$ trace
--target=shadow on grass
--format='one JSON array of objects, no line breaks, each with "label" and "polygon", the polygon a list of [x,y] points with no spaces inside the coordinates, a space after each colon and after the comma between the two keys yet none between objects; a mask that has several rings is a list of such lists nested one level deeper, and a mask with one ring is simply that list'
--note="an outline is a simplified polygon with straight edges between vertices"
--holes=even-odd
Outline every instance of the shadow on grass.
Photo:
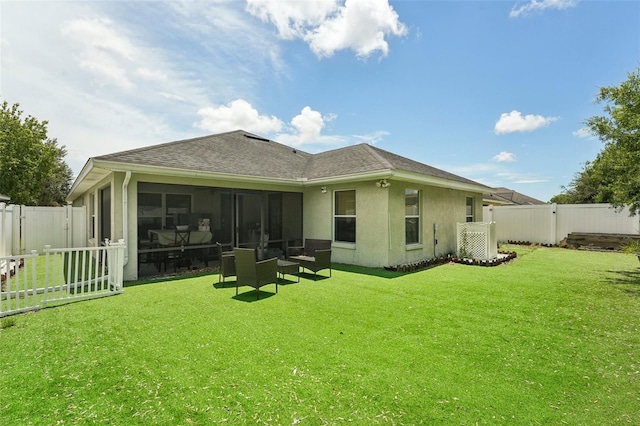
[{"label": "shadow on grass", "polygon": [[[312,273],[308,272],[300,272],[299,274],[300,278],[309,279],[307,280],[319,282],[325,280],[330,279],[331,277],[327,275],[322,275],[320,274],[316,275]],[[323,273],[327,273],[328,275],[328,270],[324,271],[320,271]]]},{"label": "shadow on grass", "polygon": [[249,303],[258,302],[265,300],[276,295],[275,291],[274,293],[262,290],[259,291],[259,300],[258,297],[258,290],[251,290],[246,292],[235,295],[231,298],[236,300]]},{"label": "shadow on grass", "polygon": [[389,279],[392,279],[420,272],[447,264],[445,263],[442,264],[434,265],[416,270],[404,272],[388,270],[383,268],[376,268],[342,264],[333,264],[331,269],[339,271],[372,276]]},{"label": "shadow on grass", "polygon": [[161,275],[145,278],[140,279],[136,281],[128,281],[124,283],[124,289],[137,286],[151,284],[163,283],[188,279],[204,276],[211,276],[213,281],[214,279],[217,285],[218,276],[218,272],[206,271],[194,272],[190,271],[186,271],[182,274],[170,275]]},{"label": "shadow on grass", "polygon": [[614,271],[612,270],[607,271],[611,276],[606,280],[608,283],[620,288],[624,291],[633,295],[640,297],[640,268],[633,270]]}]

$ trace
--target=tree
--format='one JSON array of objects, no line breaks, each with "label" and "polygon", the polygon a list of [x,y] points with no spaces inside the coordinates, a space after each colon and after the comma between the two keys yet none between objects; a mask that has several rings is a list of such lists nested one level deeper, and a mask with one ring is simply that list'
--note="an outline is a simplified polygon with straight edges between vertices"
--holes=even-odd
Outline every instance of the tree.
[{"label": "tree", "polygon": [[605,102],[604,116],[593,116],[585,121],[586,127],[606,145],[594,161],[586,163],[582,171],[576,175],[568,187],[563,187],[563,192],[551,200],[567,200],[572,203],[610,203],[616,207],[629,206],[632,215],[640,214],[640,67],[634,72],[628,74],[628,79],[618,86],[602,87],[596,99],[597,103]]},{"label": "tree", "polygon": [[40,122],[36,118],[29,116],[23,119],[19,104],[10,105],[5,101],[0,108],[0,193],[10,196],[12,203],[34,205],[60,205],[65,203],[65,198],[70,187],[72,176],[71,170],[64,160],[67,151],[64,146],[58,147],[56,139],[48,139],[47,134],[47,121]]}]

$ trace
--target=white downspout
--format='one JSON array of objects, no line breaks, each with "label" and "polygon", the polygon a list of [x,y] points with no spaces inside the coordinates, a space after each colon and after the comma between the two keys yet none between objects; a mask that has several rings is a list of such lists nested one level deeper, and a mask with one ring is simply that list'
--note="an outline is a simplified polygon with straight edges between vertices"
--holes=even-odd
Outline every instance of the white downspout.
[{"label": "white downspout", "polygon": [[[131,178],[131,171],[127,171],[123,184],[122,191],[122,200],[123,210],[122,214],[123,232],[123,239],[126,241],[128,238],[128,185]],[[129,256],[129,244],[125,245],[123,266],[126,266],[128,264]]]}]

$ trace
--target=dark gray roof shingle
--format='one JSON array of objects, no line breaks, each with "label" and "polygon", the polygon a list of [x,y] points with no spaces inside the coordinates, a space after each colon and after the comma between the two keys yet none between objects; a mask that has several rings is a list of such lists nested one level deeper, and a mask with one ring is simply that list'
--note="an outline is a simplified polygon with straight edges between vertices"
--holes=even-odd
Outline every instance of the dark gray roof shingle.
[{"label": "dark gray roof shingle", "polygon": [[308,158],[312,155],[243,131],[235,131],[226,133],[172,142],[96,157],[96,160],[100,160],[179,169],[259,177],[293,179],[303,177]]},{"label": "dark gray roof shingle", "polygon": [[231,132],[173,142],[96,157],[97,160],[197,171],[279,179],[296,179],[300,178],[315,179],[355,175],[380,171],[400,170],[468,184],[479,185],[478,183],[453,174],[366,144],[355,145],[315,154],[310,154],[241,130]]}]

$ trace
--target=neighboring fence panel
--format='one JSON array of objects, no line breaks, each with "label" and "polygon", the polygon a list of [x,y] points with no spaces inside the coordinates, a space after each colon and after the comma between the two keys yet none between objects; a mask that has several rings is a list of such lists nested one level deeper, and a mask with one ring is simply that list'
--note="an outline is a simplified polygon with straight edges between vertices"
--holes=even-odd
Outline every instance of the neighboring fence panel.
[{"label": "neighboring fence panel", "polygon": [[589,204],[565,205],[557,204],[557,238],[559,242],[571,232],[604,233],[615,234],[636,234],[640,233],[640,220],[639,216],[630,217],[628,208],[626,207],[622,210],[611,208],[607,205]]},{"label": "neighboring fence panel", "polygon": [[12,254],[12,245],[13,233],[12,229],[13,217],[13,210],[12,205],[8,205],[4,203],[0,203],[0,257],[8,256]]},{"label": "neighboring fence panel", "polygon": [[81,247],[86,245],[86,208],[69,206],[57,207],[44,207],[13,205],[0,206],[0,214],[4,213],[5,217],[3,230],[0,223],[0,255],[5,255],[29,253],[33,250],[42,250],[47,245],[55,247]]},{"label": "neighboring fence panel", "polygon": [[125,242],[122,240],[117,243],[109,243],[105,246],[68,249],[57,249],[45,248],[44,255],[39,255],[35,250],[29,255],[8,256],[0,258],[0,317],[38,309],[50,303],[82,300],[118,294],[123,291],[123,275]]},{"label": "neighboring fence panel", "polygon": [[572,232],[606,233],[625,234],[638,234],[640,230],[640,218],[636,216],[629,216],[628,208],[621,210],[614,209],[608,204],[583,204],[573,205],[548,204],[544,205],[510,206],[484,206],[483,211],[483,220],[496,222],[496,233],[498,241],[524,241],[541,244],[558,244]]}]

